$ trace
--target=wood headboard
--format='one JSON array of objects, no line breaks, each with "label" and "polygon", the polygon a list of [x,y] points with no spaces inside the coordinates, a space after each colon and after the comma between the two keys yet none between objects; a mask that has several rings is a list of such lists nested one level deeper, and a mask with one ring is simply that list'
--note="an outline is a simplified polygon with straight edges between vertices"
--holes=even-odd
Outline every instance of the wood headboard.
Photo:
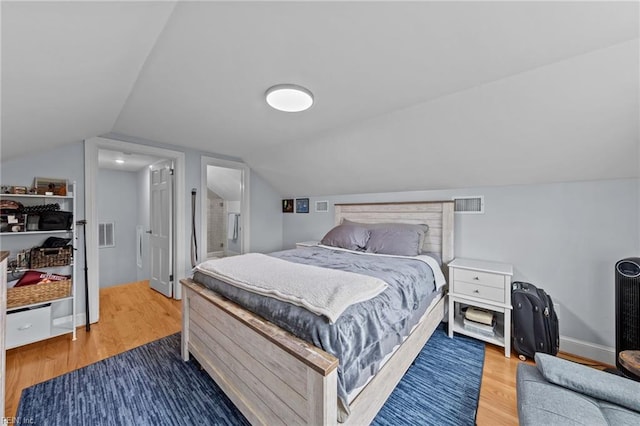
[{"label": "wood headboard", "polygon": [[435,252],[441,255],[443,267],[454,258],[454,201],[434,201],[414,202],[380,203],[335,204],[335,224],[340,225],[344,219],[362,223],[396,223],[427,224],[429,227],[422,250],[426,252]]}]

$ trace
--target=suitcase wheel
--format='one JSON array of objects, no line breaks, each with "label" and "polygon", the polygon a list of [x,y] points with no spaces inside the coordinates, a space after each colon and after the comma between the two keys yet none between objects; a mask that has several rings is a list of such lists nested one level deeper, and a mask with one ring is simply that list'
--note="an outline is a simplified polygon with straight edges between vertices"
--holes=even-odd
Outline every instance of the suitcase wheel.
[{"label": "suitcase wheel", "polygon": [[521,361],[526,361],[527,357],[526,359],[526,356],[522,355],[520,355],[518,356]]}]

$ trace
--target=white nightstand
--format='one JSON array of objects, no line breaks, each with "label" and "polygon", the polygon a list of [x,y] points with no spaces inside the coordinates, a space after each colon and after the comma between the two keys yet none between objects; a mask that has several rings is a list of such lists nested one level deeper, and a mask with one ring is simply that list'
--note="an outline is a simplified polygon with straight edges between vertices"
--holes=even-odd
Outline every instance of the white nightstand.
[{"label": "white nightstand", "polygon": [[[483,341],[505,347],[505,357],[510,357],[511,335],[511,278],[513,274],[513,267],[509,264],[468,259],[457,258],[449,263],[449,293],[448,297],[449,315],[448,333],[451,338],[454,332],[476,338]],[[496,314],[495,336],[489,336],[464,328],[461,306],[473,306],[492,311]]]},{"label": "white nightstand", "polygon": [[300,242],[296,243],[296,248],[307,247],[313,247],[319,245],[319,241],[303,241],[305,242]]}]

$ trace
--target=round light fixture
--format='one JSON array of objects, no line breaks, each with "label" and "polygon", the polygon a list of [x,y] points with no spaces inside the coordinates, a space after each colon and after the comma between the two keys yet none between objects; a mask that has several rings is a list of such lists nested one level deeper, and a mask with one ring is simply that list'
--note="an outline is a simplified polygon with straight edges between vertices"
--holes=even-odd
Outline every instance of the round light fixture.
[{"label": "round light fixture", "polygon": [[286,112],[298,112],[306,110],[312,106],[314,101],[312,93],[307,89],[303,87],[291,84],[279,84],[268,89],[265,94],[267,103],[275,109]]}]

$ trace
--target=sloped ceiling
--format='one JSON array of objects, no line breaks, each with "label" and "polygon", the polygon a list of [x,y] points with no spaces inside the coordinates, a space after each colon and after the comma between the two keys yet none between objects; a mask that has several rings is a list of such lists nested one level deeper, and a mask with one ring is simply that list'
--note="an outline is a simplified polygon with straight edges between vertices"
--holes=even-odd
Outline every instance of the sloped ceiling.
[{"label": "sloped ceiling", "polygon": [[[614,178],[638,176],[638,60],[638,4],[634,2],[473,2],[247,2],[37,3],[2,5],[2,80],[3,158],[23,154],[44,144],[64,143],[110,132],[242,158],[284,195],[315,195]],[[316,103],[305,113],[281,113],[264,104],[264,90],[277,83],[296,83],[312,90]]]},{"label": "sloped ceiling", "polygon": [[8,2],[2,1],[2,159],[9,158],[102,134],[111,131],[149,53],[175,5],[167,2],[149,2],[129,3],[107,2]]},{"label": "sloped ceiling", "polygon": [[241,171],[237,169],[232,169],[208,165],[207,168],[207,187],[221,198],[227,201],[241,201]]}]

